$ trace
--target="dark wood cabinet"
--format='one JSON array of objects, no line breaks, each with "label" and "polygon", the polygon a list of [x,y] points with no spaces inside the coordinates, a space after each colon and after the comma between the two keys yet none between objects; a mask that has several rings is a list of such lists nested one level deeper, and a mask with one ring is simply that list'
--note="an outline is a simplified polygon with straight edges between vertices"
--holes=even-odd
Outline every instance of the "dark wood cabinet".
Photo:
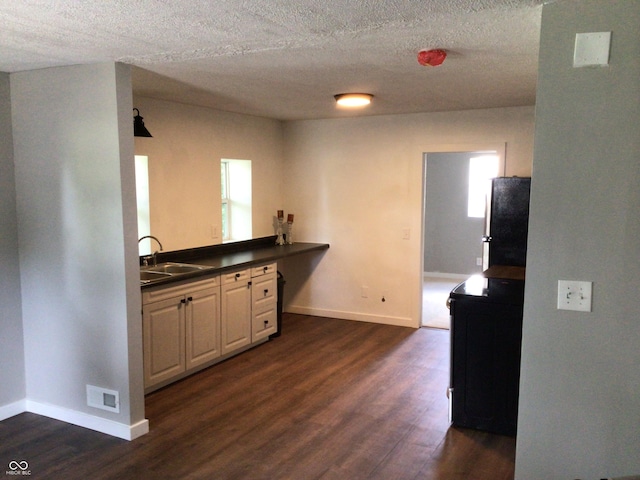
[{"label": "dark wood cabinet", "polygon": [[523,280],[481,278],[474,283],[464,282],[451,292],[452,337],[451,352],[452,423],[457,426],[472,428],[507,435],[516,435],[519,382],[524,284]]}]

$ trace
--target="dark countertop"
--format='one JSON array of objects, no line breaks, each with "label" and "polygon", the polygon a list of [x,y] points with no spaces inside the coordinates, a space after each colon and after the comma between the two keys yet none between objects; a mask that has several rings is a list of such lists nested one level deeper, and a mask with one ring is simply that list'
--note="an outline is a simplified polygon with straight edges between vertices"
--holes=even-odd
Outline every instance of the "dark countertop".
[{"label": "dark countertop", "polygon": [[525,272],[523,267],[513,267],[497,266],[491,268],[479,275],[474,275],[454,288],[450,294],[450,299],[472,299],[475,301],[481,301],[521,305],[524,300],[524,276]]},{"label": "dark countertop", "polygon": [[309,243],[305,242],[279,246],[275,244],[276,236],[252,240],[170,252],[158,252],[157,257],[157,263],[174,262],[210,266],[214,268],[172,276],[146,283],[141,283],[141,288],[145,289],[189,279],[217,275],[234,270],[239,270],[279,260],[288,257],[306,253],[324,251],[329,248],[329,244],[321,243]]}]

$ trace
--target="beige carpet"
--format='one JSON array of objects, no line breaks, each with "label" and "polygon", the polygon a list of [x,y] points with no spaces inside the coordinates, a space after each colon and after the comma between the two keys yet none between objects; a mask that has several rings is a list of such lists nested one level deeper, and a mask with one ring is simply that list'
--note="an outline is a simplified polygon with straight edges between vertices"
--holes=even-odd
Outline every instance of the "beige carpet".
[{"label": "beige carpet", "polygon": [[464,280],[459,278],[439,277],[433,277],[425,276],[423,286],[423,302],[422,325],[426,327],[445,329],[450,329],[450,324],[449,311],[446,305],[446,302],[452,289]]}]

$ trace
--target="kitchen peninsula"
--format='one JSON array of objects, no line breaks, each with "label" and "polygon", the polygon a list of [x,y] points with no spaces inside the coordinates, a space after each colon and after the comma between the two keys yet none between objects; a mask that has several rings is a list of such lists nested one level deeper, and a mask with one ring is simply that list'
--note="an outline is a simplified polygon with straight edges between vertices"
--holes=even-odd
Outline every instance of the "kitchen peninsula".
[{"label": "kitchen peninsula", "polygon": [[277,275],[277,260],[310,252],[323,252],[329,248],[329,244],[311,243],[297,243],[277,246],[274,236],[239,242],[168,252],[158,252],[152,256],[153,266],[143,265],[151,257],[140,257],[141,271],[144,373],[145,394],[153,391],[267,341],[279,332],[278,309],[279,282]]}]

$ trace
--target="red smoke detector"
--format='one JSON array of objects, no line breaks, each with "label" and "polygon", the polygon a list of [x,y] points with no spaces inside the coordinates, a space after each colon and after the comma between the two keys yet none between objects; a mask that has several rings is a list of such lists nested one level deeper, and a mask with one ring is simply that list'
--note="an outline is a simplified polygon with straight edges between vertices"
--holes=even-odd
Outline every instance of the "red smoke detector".
[{"label": "red smoke detector", "polygon": [[421,50],[418,54],[417,58],[419,63],[424,66],[437,66],[441,65],[444,61],[447,55],[446,51],[441,49],[433,49],[429,50]]}]

